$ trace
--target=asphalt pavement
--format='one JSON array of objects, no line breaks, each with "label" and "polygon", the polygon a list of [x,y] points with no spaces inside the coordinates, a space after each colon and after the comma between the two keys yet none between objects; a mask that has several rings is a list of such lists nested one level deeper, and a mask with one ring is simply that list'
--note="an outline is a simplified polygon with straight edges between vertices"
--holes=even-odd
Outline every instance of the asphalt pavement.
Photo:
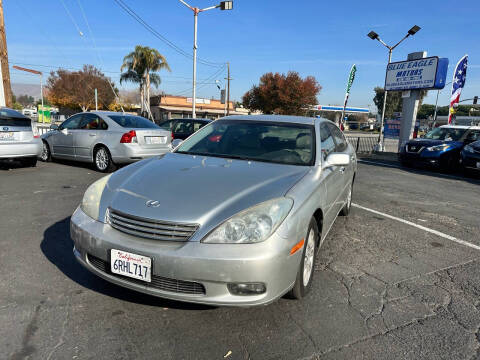
[{"label": "asphalt pavement", "polygon": [[480,181],[372,163],[359,163],[354,191],[354,206],[349,217],[339,217],[320,251],[314,274],[312,292],[300,302],[284,298],[268,306],[249,308],[217,308],[170,301],[141,294],[110,284],[85,270],[74,260],[69,232],[69,217],[79,203],[87,186],[102,175],[86,166],[70,163],[40,163],[36,169],[0,165],[0,340],[1,358],[16,359],[355,359],[480,359]]}]

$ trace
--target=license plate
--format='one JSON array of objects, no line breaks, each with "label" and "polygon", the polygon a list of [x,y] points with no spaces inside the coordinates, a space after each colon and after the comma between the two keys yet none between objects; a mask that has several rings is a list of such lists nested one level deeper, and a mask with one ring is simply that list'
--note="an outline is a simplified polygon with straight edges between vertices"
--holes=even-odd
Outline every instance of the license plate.
[{"label": "license plate", "polygon": [[133,278],[147,282],[151,282],[151,258],[127,252],[114,249],[111,249],[111,272],[117,274]]},{"label": "license plate", "polygon": [[13,139],[13,137],[14,133],[12,132],[0,132],[0,140],[9,140]]},{"label": "license plate", "polygon": [[480,162],[477,162],[476,165],[477,168],[480,169]]},{"label": "license plate", "polygon": [[145,140],[146,144],[165,144],[167,138],[164,136],[147,136],[149,137],[145,137]]}]

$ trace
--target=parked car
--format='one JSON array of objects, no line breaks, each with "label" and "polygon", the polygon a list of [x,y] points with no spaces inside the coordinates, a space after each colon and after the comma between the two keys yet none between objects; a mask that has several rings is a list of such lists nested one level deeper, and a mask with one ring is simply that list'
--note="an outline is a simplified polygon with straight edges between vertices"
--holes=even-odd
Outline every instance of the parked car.
[{"label": "parked car", "polygon": [[142,161],[124,168],[95,182],[88,188],[80,205],[71,217],[71,235],[74,242],[74,255],[83,266],[104,279],[124,287],[161,297],[204,304],[250,306],[270,303],[288,292],[297,299],[305,296],[311,287],[316,255],[338,214],[349,215],[356,167],[355,152],[336,125],[325,119],[270,115],[266,116],[231,116],[217,120],[204,127],[162,158]]},{"label": "parked car", "polygon": [[423,165],[432,166],[447,171],[454,170],[460,164],[460,154],[464,146],[473,142],[480,138],[480,127],[468,126],[458,126],[446,125],[434,129],[421,138],[414,139],[407,142],[402,148],[399,155],[402,163],[407,166],[414,165]]},{"label": "parked car", "polygon": [[0,109],[0,159],[13,159],[20,160],[26,166],[36,166],[37,158],[41,155],[42,149],[42,142],[35,124],[32,120],[19,112],[5,107]]},{"label": "parked car", "polygon": [[473,171],[480,172],[480,136],[477,136],[477,141],[464,146],[461,152],[461,162],[463,167],[466,172]]},{"label": "parked car", "polygon": [[171,131],[174,139],[184,140],[192,134],[198,130],[212,121],[211,119],[199,118],[194,119],[192,118],[182,118],[180,119],[173,119],[165,121],[158,125],[162,128]]},{"label": "parked car", "polygon": [[97,170],[103,172],[109,172],[114,170],[117,164],[131,163],[143,159],[163,154],[171,150],[171,133],[162,129],[157,125],[143,117],[117,112],[105,112],[99,111],[75,114],[63,122],[60,126],[51,125],[51,131],[42,135],[43,145],[42,160],[47,162],[51,158],[68,159],[93,163]]}]

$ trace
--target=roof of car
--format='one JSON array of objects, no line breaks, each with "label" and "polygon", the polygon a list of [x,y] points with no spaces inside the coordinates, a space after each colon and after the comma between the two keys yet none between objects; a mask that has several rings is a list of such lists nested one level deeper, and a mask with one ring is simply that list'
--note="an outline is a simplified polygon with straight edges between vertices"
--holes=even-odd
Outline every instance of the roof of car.
[{"label": "roof of car", "polygon": [[30,118],[15,110],[5,107],[1,107],[0,110],[0,117],[19,118],[26,119],[30,119]]},{"label": "roof of car", "polygon": [[474,130],[480,129],[480,126],[476,126],[460,125],[444,125],[440,127],[442,128],[446,128],[461,129],[476,129]]},{"label": "roof of car", "polygon": [[134,116],[138,116],[140,115],[124,112],[126,113],[122,112],[106,111],[91,111],[86,113],[90,113],[100,115],[108,115],[106,116],[113,115],[127,115]]},{"label": "roof of car", "polygon": [[276,115],[234,115],[225,117],[218,119],[241,120],[276,122],[293,123],[313,125],[316,120],[324,121],[328,121],[327,119],[321,118],[304,117],[300,116]]}]

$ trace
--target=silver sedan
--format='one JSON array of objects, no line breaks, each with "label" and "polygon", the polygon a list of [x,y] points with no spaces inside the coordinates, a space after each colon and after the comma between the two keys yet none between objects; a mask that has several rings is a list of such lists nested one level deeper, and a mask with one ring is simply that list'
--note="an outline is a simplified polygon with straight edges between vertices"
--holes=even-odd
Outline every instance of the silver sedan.
[{"label": "silver sedan", "polygon": [[337,126],[328,120],[312,118],[273,116],[231,116],[214,121],[188,138],[171,153],[133,164],[95,182],[88,188],[80,205],[71,217],[71,236],[74,242],[74,255],[83,266],[104,279],[124,287],[161,297],[202,304],[248,306],[270,303],[287,293],[298,299],[304,297],[311,287],[317,253],[339,213],[347,215],[350,210],[356,166],[355,153]]},{"label": "silver sedan", "polygon": [[41,158],[44,162],[54,158],[68,159],[93,163],[98,171],[105,172],[113,171],[117,164],[131,163],[143,159],[163,154],[171,150],[171,132],[162,129],[157,125],[142,117],[123,113],[98,111],[98,112],[79,113],[70,117],[59,126],[53,125],[50,132],[42,135],[43,147]]}]

